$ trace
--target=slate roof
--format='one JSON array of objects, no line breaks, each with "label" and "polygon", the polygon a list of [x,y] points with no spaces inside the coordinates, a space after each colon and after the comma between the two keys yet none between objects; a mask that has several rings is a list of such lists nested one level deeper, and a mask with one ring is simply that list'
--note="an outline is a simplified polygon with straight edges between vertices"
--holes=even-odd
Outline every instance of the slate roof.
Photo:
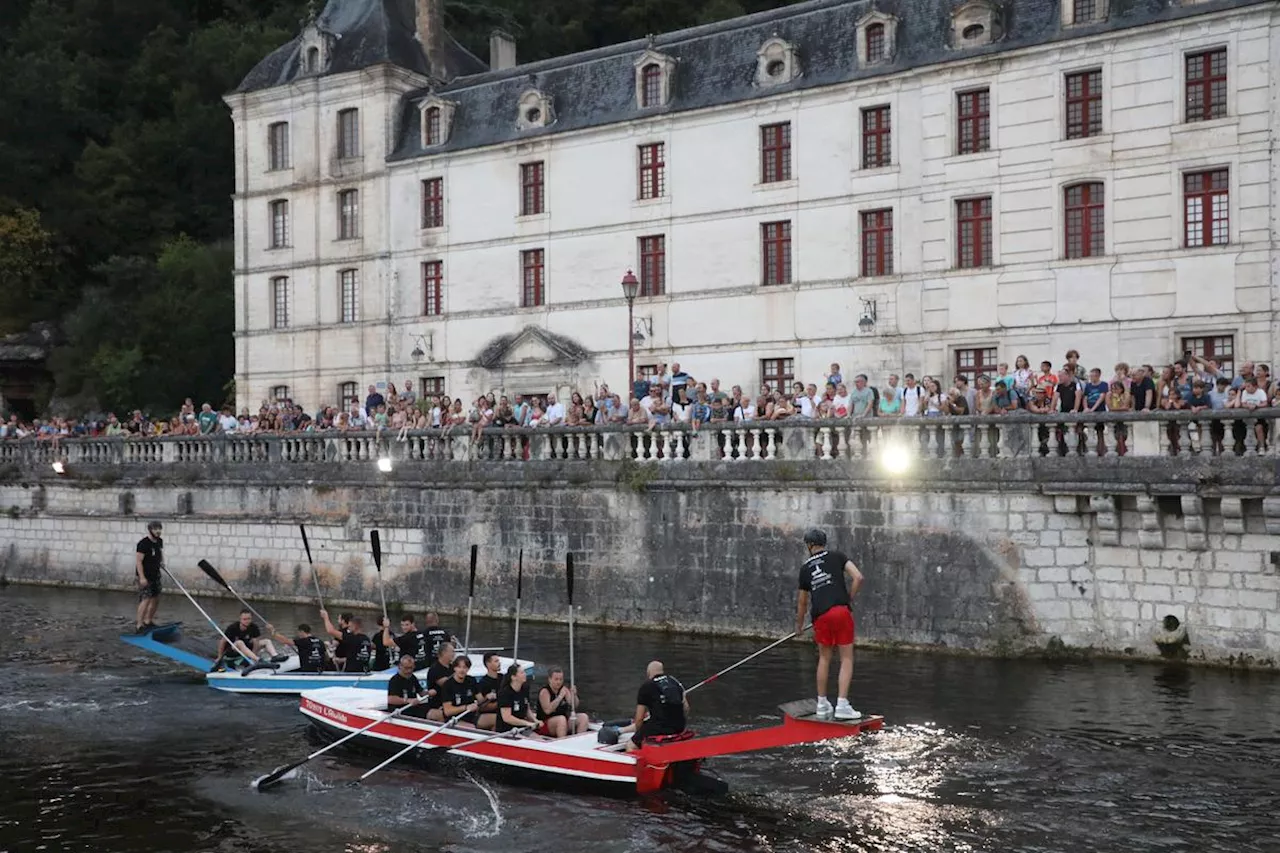
[{"label": "slate roof", "polygon": [[[1004,36],[994,44],[954,51],[948,46],[951,14],[964,0],[811,0],[786,7],[717,23],[586,52],[458,78],[449,84],[412,93],[404,99],[392,160],[402,160],[637,119],[646,116],[722,105],[793,91],[870,78],[967,57],[985,55],[1232,8],[1261,4],[1268,0],[1218,0],[1184,5],[1178,0],[1111,0],[1108,20],[1093,25],[1062,27],[1058,0],[1006,0],[1000,7]],[[664,108],[637,109],[634,93],[634,62],[649,46],[678,60],[669,104]],[[896,46],[892,62],[859,68],[855,37],[857,22],[874,9],[898,18]],[[761,89],[754,84],[758,49],[775,34],[797,46],[803,75],[787,84]],[[433,92],[458,104],[449,140],[424,151],[415,101]],[[555,122],[549,127],[521,130],[515,126],[518,96],[533,87],[552,97]]]},{"label": "slate roof", "polygon": [[[430,73],[425,53],[415,36],[414,0],[329,0],[316,21],[320,29],[336,36],[325,75],[343,73],[388,63],[425,75]],[[301,76],[301,32],[298,37],[274,51],[254,67],[237,87],[236,92],[250,92],[284,85]],[[447,37],[445,45],[446,61],[452,74],[475,75],[488,69],[487,63],[474,56],[451,37]]]}]

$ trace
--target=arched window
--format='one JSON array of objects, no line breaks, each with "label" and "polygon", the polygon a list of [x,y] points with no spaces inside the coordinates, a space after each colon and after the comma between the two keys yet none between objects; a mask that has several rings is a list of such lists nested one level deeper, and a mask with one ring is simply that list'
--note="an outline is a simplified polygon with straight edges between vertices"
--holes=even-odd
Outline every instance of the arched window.
[{"label": "arched window", "polygon": [[879,23],[875,23],[866,27],[865,34],[866,62],[871,63],[883,61],[886,57],[885,25]]},{"label": "arched window", "polygon": [[304,70],[308,73],[316,73],[319,71],[320,59],[320,49],[316,46],[312,46],[307,49],[305,57]]},{"label": "arched window", "polygon": [[439,145],[442,141],[441,136],[441,112],[439,107],[431,107],[426,110],[424,121],[424,145],[429,146]]},{"label": "arched window", "polygon": [[649,63],[642,68],[641,79],[642,85],[641,102],[642,108],[662,105],[662,72],[660,66],[656,63]]}]

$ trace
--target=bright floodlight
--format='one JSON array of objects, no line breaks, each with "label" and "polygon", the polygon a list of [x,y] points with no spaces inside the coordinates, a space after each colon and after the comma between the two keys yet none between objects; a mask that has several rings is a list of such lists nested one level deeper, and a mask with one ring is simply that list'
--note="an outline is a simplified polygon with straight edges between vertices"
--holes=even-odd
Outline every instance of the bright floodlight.
[{"label": "bright floodlight", "polygon": [[65,465],[63,461],[57,460],[52,463],[52,468],[55,473],[60,475],[65,474]]},{"label": "bright floodlight", "polygon": [[393,467],[391,457],[383,456],[378,459],[377,466],[379,471],[383,473],[390,473]]},{"label": "bright floodlight", "polygon": [[880,462],[885,471],[891,475],[900,475],[906,472],[911,466],[911,457],[906,447],[897,443],[893,443],[886,446],[882,452]]}]

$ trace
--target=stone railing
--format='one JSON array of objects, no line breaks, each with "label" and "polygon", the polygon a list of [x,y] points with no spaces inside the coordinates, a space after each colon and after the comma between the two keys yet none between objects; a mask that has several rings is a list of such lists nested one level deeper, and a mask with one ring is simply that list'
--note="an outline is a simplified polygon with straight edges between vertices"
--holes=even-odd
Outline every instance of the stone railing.
[{"label": "stone railing", "polygon": [[1000,416],[763,421],[740,424],[707,424],[696,430],[684,425],[646,427],[582,427],[485,430],[477,441],[466,428],[409,432],[321,432],[157,438],[110,438],[0,441],[0,465],[27,467],[52,464],[105,466],[116,465],[311,463],[354,464],[438,462],[572,460],[627,460],[642,462],[873,459],[882,461],[957,458],[1004,458],[1058,456],[1120,457],[1241,455],[1276,456],[1272,439],[1280,409],[1246,411],[1234,410],[1198,413],[1167,412],[1042,416],[1019,413]]}]

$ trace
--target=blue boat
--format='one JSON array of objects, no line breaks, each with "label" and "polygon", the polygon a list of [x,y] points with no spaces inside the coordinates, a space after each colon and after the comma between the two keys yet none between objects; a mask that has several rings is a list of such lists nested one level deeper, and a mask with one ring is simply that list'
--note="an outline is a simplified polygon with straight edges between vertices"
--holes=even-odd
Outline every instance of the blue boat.
[{"label": "blue boat", "polygon": [[[281,663],[268,663],[211,673],[215,660],[170,645],[180,636],[182,622],[175,622],[159,626],[144,633],[120,635],[120,639],[129,645],[196,669],[204,675],[208,686],[225,692],[294,695],[304,691],[332,687],[351,687],[385,691],[388,680],[396,672],[395,668],[364,674],[299,672],[299,659],[294,654]],[[486,674],[482,661],[477,655],[472,664],[471,675],[478,677]],[[512,658],[501,657],[501,671],[516,661]],[[531,672],[533,661],[520,660],[521,665]],[[425,678],[425,669],[417,674]]]}]

